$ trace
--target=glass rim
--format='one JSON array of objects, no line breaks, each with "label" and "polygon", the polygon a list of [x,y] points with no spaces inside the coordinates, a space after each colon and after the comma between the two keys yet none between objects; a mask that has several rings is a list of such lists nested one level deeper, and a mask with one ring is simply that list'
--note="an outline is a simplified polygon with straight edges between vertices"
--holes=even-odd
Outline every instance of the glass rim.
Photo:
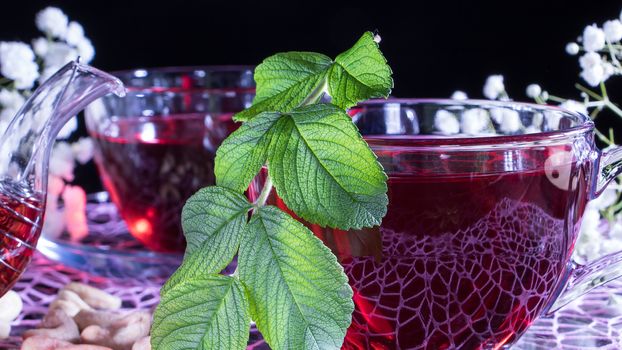
[{"label": "glass rim", "polygon": [[454,106],[489,107],[510,108],[537,111],[555,111],[578,120],[578,125],[561,130],[547,131],[524,134],[506,135],[474,135],[470,136],[444,135],[433,138],[418,138],[414,135],[363,135],[364,139],[369,142],[371,146],[401,146],[419,148],[419,146],[432,147],[442,146],[447,147],[468,147],[497,146],[501,144],[511,144],[515,146],[523,146],[567,140],[592,132],[594,128],[594,123],[588,116],[556,106],[525,102],[507,101],[498,101],[479,99],[473,99],[457,100],[445,98],[399,98],[391,97],[386,99],[372,99],[359,104],[352,108],[378,107],[393,103],[401,105],[421,105]]},{"label": "glass rim", "polygon": [[[201,88],[195,87],[191,88],[173,87],[146,87],[134,86],[123,80],[129,77],[140,78],[147,77],[149,73],[171,74],[169,75],[189,73],[197,71],[202,71],[214,73],[233,72],[238,72],[242,74],[249,72],[253,75],[256,65],[193,65],[191,66],[170,66],[148,67],[141,67],[111,71],[110,74],[120,79],[124,84],[127,91],[137,91],[157,93],[178,92],[215,91],[226,91],[237,90],[243,92],[254,92],[256,87],[208,88],[210,87]],[[139,72],[144,72],[144,77],[140,76]]]}]

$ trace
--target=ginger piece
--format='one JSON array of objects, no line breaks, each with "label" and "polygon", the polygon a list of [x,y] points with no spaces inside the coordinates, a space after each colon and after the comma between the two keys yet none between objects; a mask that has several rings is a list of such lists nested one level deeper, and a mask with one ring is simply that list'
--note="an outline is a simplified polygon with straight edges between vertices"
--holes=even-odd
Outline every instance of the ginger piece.
[{"label": "ginger piece", "polygon": [[17,292],[10,290],[5,295],[0,298],[0,322],[5,323],[9,323],[17,318],[21,312],[23,306],[23,302],[21,298]]},{"label": "ginger piece", "polygon": [[86,344],[76,345],[68,342],[53,338],[45,336],[33,336],[23,341],[21,348],[23,350],[112,350],[112,349],[105,347],[94,345],[90,345]]},{"label": "ginger piece", "polygon": [[67,289],[64,289],[59,292],[57,296],[57,300],[63,300],[68,301],[73,303],[81,309],[79,310],[93,310],[93,308],[87,303],[76,293],[72,291]]},{"label": "ginger piece", "polygon": [[47,336],[41,335],[34,335],[27,338],[22,342],[21,350],[55,350],[60,348],[63,346],[67,346],[74,345],[66,341],[61,340]]},{"label": "ginger piece", "polygon": [[68,316],[73,317],[77,314],[82,310],[93,310],[93,308],[84,301],[79,295],[72,291],[63,289],[59,293],[54,301],[50,304],[49,309],[50,310],[58,308],[62,309]]},{"label": "ginger piece", "polygon": [[121,308],[122,300],[118,297],[96,288],[82,283],[73,282],[66,285],[62,290],[74,292],[76,294],[92,308],[99,309],[115,310]]},{"label": "ginger piece", "polygon": [[21,336],[25,339],[35,336],[45,336],[69,342],[77,342],[80,338],[80,333],[74,320],[70,317],[62,310],[57,308],[50,310],[44,318],[39,326],[40,328],[28,330]]},{"label": "ginger piece", "polygon": [[9,337],[10,336],[11,326],[9,322],[7,321],[2,321],[4,320],[0,321],[0,339],[5,339]]},{"label": "ginger piece", "polygon": [[109,311],[82,310],[81,310],[74,316],[74,320],[78,326],[81,331],[89,326],[93,325],[97,325],[104,328],[108,328],[112,324],[117,321],[123,318],[125,315],[117,312]]},{"label": "ginger piece", "polygon": [[147,336],[140,339],[134,343],[131,349],[132,350],[152,350],[150,340],[150,336]]},{"label": "ginger piece", "polygon": [[81,341],[84,343],[100,345],[109,347],[115,350],[131,350],[134,344],[141,339],[148,336],[151,324],[151,313],[144,311],[139,311],[128,314],[108,325],[108,327],[104,327],[97,325],[91,325],[84,328],[81,334]]}]

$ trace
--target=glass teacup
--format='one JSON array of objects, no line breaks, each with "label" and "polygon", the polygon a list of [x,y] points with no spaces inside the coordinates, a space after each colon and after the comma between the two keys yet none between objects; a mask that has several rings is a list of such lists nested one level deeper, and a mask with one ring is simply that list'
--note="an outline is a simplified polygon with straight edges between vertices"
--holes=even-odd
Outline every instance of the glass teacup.
[{"label": "glass teacup", "polygon": [[180,219],[182,207],[187,199],[199,189],[215,183],[213,168],[216,148],[237,127],[231,116],[251,105],[254,94],[252,67],[239,66],[203,67],[143,69],[112,73],[123,82],[127,89],[127,96],[123,98],[109,95],[90,105],[85,112],[87,129],[95,142],[95,161],[103,183],[127,224],[131,234],[152,250],[165,252],[184,251],[185,245]]},{"label": "glass teacup", "polygon": [[[351,110],[352,117],[388,174],[389,208],[381,226],[362,230],[343,231],[310,225],[313,231],[336,254],[344,268],[354,292],[355,312],[344,343],[343,349],[499,349],[512,345],[539,316],[552,312],[590,289],[622,274],[622,254],[618,253],[585,266],[574,264],[571,257],[586,203],[597,196],[620,171],[622,152],[617,148],[602,154],[594,145],[594,125],[588,117],[554,107],[509,102],[430,100],[395,100],[369,102]],[[251,185],[250,196],[256,197],[263,181],[260,175]],[[268,203],[284,208],[284,203],[273,193]]]}]

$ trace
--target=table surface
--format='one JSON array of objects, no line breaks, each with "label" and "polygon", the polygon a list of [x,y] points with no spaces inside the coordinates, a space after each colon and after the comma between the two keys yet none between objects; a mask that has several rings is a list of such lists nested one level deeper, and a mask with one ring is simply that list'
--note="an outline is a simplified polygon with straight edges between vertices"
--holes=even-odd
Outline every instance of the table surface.
[{"label": "table surface", "polygon": [[[622,281],[614,281],[608,285],[599,288],[570,304],[551,317],[539,319],[512,349],[532,350],[547,349],[587,350],[592,349],[622,349]],[[7,340],[0,342],[0,349],[18,349],[20,340],[18,336],[24,329],[35,327],[46,311],[48,304],[54,299],[58,289],[71,281],[78,281],[98,287],[122,298],[124,308],[135,308],[152,309],[158,304],[160,283],[153,280],[114,280],[92,275],[63,266],[49,260],[38,253],[29,268],[13,289],[19,292],[24,301],[24,310],[14,324],[13,336]],[[269,349],[258,332],[252,329],[249,350]]]}]

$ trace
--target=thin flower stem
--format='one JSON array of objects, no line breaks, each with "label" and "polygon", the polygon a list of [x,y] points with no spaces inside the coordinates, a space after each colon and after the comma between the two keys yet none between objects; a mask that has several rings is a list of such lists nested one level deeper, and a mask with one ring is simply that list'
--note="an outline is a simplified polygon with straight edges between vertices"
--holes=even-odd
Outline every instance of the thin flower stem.
[{"label": "thin flower stem", "polygon": [[587,94],[591,97],[599,101],[603,101],[603,97],[601,96],[589,89],[580,84],[576,83],[578,84],[575,84],[575,88],[576,88],[582,92],[586,93]]},{"label": "thin flower stem", "polygon": [[606,106],[610,109],[620,117],[622,117],[622,109],[621,109],[616,105],[610,101],[609,100],[605,100],[605,102]]},{"label": "thin flower stem", "polygon": [[609,40],[606,40],[607,46],[608,47],[610,56],[614,64],[619,67],[620,65],[620,64],[615,54],[616,54],[617,51],[613,48],[613,46]]},{"label": "thin flower stem", "polygon": [[10,83],[12,80],[5,77],[0,77],[0,85],[4,85]]},{"label": "thin flower stem", "polygon": [[601,92],[602,94],[603,100],[608,100],[608,96],[606,88],[604,82],[601,81],[599,85],[600,85]]},{"label": "thin flower stem", "polygon": [[[622,210],[622,201],[621,201],[619,202],[618,202],[612,206],[610,207],[611,211],[615,213],[616,212],[620,210],[621,208]],[[618,199],[619,201],[619,198]]]},{"label": "thin flower stem", "polygon": [[600,112],[601,112],[604,107],[604,105],[601,105],[596,108],[590,113],[590,118],[593,120],[595,120]]},{"label": "thin flower stem", "polygon": [[566,102],[566,99],[553,95],[549,95],[548,97],[548,101],[549,100],[560,103]]},{"label": "thin flower stem", "polygon": [[[327,88],[327,79],[324,79],[321,85],[320,85],[299,105],[302,106],[318,103],[321,100],[325,93]],[[266,203],[273,187],[273,183],[271,178],[268,173],[261,192],[258,198],[254,203],[254,207],[257,208],[264,206]]]},{"label": "thin flower stem", "polygon": [[606,135],[605,135],[601,132],[598,129],[594,128],[595,133],[598,139],[609,146],[611,145],[610,141],[607,137]]},{"label": "thin flower stem", "polygon": [[328,83],[327,79],[325,77],[322,83],[322,84],[317,87],[316,88],[305,100],[301,102],[299,106],[303,106],[307,105],[314,104],[320,101],[327,89]]}]

